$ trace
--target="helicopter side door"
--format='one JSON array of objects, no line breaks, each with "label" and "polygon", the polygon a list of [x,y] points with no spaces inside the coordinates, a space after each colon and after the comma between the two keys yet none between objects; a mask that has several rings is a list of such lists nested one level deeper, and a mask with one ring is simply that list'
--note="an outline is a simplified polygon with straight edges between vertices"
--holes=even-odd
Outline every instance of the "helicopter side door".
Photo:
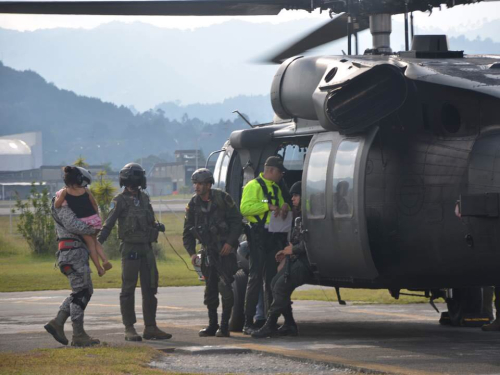
[{"label": "helicopter side door", "polygon": [[329,132],[315,135],[310,143],[303,178],[303,195],[302,208],[308,255],[311,263],[315,266],[320,278],[332,282],[351,283],[357,280],[370,280],[378,276],[369,248],[364,210],[364,177],[367,160],[367,151],[375,134],[352,137],[345,137],[336,132]]}]

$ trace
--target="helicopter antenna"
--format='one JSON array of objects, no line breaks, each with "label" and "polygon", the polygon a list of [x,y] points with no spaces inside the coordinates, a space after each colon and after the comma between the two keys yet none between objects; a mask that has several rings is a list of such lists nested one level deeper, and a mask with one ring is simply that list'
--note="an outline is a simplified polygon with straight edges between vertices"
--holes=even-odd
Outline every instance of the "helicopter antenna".
[{"label": "helicopter antenna", "polygon": [[251,128],[255,127],[244,117],[245,116],[238,111],[239,110],[235,110],[231,112],[233,113],[237,113]]}]

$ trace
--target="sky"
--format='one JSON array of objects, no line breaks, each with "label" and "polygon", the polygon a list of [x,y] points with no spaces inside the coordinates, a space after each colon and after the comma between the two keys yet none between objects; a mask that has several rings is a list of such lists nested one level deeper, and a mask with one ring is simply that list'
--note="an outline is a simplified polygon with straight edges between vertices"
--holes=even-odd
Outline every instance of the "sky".
[{"label": "sky", "polygon": [[[261,22],[278,23],[304,18],[316,18],[320,21],[328,20],[328,16],[324,11],[322,15],[317,12],[309,13],[305,11],[282,11],[278,16],[232,17],[221,16],[217,17],[168,17],[160,16],[138,17],[80,16],[45,15],[10,15],[4,14],[0,15],[0,27],[13,30],[24,31],[62,27],[67,28],[83,28],[90,29],[111,21],[132,22],[140,21],[160,27],[182,29],[194,29],[224,22],[233,19],[242,19],[250,22],[263,23]],[[418,30],[421,31],[438,26],[444,30],[451,30],[459,28],[463,31],[474,28],[483,23],[491,20],[500,19],[500,2],[484,2],[482,3],[455,7],[441,11],[436,8],[430,18],[427,13],[415,12],[414,17]],[[403,16],[394,16],[395,20],[402,21]]]}]

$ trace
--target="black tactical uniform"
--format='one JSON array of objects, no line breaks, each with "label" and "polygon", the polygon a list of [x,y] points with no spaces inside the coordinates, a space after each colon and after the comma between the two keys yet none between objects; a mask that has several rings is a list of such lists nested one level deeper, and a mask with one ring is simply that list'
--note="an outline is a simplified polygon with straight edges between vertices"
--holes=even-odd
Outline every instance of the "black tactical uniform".
[{"label": "black tactical uniform", "polygon": [[[239,244],[238,239],[242,230],[242,217],[239,211],[230,195],[218,189],[209,189],[209,201],[202,200],[200,196],[194,195],[186,207],[186,212],[183,236],[184,247],[191,256],[196,254],[196,238],[201,239],[203,248],[201,269],[206,281],[206,286],[204,294],[204,304],[208,307],[209,321],[209,326],[200,332],[200,336],[214,336],[217,330],[217,336],[229,336],[228,324],[234,301],[232,287],[233,277],[238,268],[235,252]],[[225,243],[231,245],[234,249],[231,253],[225,256],[220,256],[219,253]],[[222,313],[220,331],[218,326],[217,309],[219,305],[219,292],[222,298]]]},{"label": "black tactical uniform", "polygon": [[[116,196],[111,203],[111,209],[98,239],[102,243],[106,240],[118,219],[118,235],[121,241],[120,248],[122,259],[122,286],[120,296],[120,305],[123,322],[126,328],[126,340],[135,341],[140,341],[141,337],[137,335],[133,326],[136,322],[135,305],[135,289],[140,274],[143,314],[145,328],[143,337],[147,339],[167,339],[172,336],[161,331],[156,326],[157,295],[158,285],[158,273],[155,256],[152,249],[151,242],[157,242],[158,234],[158,226],[155,222],[154,214],[148,195],[139,189],[133,193],[124,188],[124,191]],[[126,180],[124,185],[128,186]]]},{"label": "black tactical uniform", "polygon": [[[297,327],[293,317],[291,303],[291,295],[296,288],[313,280],[313,275],[306,251],[305,243],[301,229],[301,214],[300,210],[294,213],[294,224],[290,237],[290,242],[292,245],[292,255],[287,257],[284,266],[273,279],[271,283],[273,298],[266,323],[260,330],[253,333],[252,337],[260,338],[270,336],[275,333],[282,335],[298,335]],[[282,327],[277,329],[276,324],[280,314],[283,314],[285,321]],[[293,192],[297,185],[295,183],[289,191],[293,194],[301,194],[301,190],[297,193]],[[298,183],[299,188],[300,190],[300,183]]]}]

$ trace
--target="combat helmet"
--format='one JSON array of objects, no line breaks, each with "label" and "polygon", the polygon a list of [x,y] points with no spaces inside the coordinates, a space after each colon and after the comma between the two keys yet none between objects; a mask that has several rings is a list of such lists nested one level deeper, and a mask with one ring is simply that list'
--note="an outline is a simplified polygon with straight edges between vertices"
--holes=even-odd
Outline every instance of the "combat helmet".
[{"label": "combat helmet", "polygon": [[214,184],[214,178],[212,173],[209,169],[205,168],[201,168],[199,169],[198,169],[192,174],[191,179],[192,183],[209,183]]},{"label": "combat helmet", "polygon": [[76,175],[76,180],[77,184],[83,187],[85,187],[91,184],[92,180],[91,174],[90,171],[84,168],[76,166],[76,170],[78,171]]},{"label": "combat helmet", "polygon": [[145,190],[147,185],[146,180],[145,171],[140,164],[136,163],[128,163],[120,170],[119,177],[119,181],[120,187],[124,186],[129,187],[139,187]]}]

